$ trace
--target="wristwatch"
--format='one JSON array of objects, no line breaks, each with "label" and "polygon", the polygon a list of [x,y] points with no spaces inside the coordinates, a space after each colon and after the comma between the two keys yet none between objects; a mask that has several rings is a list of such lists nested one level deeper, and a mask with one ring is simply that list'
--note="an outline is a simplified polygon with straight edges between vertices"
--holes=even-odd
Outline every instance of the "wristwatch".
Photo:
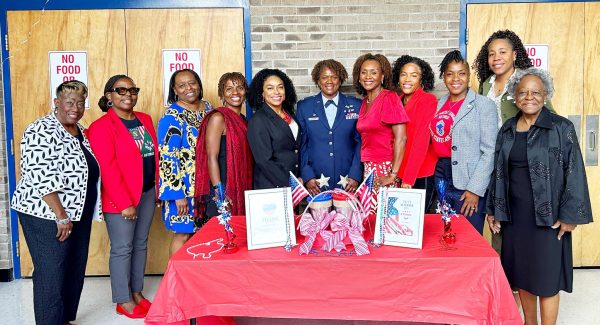
[{"label": "wristwatch", "polygon": [[61,225],[66,225],[70,223],[71,222],[70,218],[67,217],[67,218],[62,219],[56,218],[56,224]]}]

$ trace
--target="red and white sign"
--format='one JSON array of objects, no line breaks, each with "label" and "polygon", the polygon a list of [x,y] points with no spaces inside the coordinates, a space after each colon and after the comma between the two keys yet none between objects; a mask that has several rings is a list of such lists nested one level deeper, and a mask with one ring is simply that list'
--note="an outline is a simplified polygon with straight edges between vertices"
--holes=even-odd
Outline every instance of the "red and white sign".
[{"label": "red and white sign", "polygon": [[163,49],[163,99],[165,107],[169,106],[167,102],[169,90],[169,82],[172,75],[175,71],[183,69],[189,69],[195,71],[202,79],[201,68],[201,53],[200,49]]},{"label": "red and white sign", "polygon": [[[56,88],[65,81],[74,80],[79,80],[88,86],[88,72],[87,51],[49,51],[50,101],[51,105],[53,105],[53,100],[56,96]],[[89,109],[89,101],[87,98],[85,107]]]},{"label": "red and white sign", "polygon": [[549,44],[524,44],[525,48],[532,63],[534,68],[540,68],[549,71]]}]

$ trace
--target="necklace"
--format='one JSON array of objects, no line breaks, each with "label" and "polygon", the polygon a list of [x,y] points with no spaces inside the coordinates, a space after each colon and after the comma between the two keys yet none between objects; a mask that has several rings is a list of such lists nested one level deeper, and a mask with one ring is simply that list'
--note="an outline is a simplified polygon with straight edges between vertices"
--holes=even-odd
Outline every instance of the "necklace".
[{"label": "necklace", "polygon": [[292,119],[291,118],[287,113],[288,112],[282,111],[282,114],[278,114],[288,125],[291,124]]},{"label": "necklace", "polygon": [[271,107],[272,110],[282,119],[289,125],[292,121],[292,119],[283,108],[278,112],[275,108]]},{"label": "necklace", "polygon": [[202,104],[202,102],[199,102],[198,107],[194,108],[192,105],[191,107],[186,104],[186,103],[182,101],[178,101],[177,103],[184,107],[186,109],[190,111],[196,112],[200,111],[200,108]]},{"label": "necklace", "polygon": [[379,90],[375,95],[374,97],[373,95],[373,100],[370,100],[367,95],[366,103],[367,101],[367,104],[371,104],[378,96],[382,91],[384,89],[382,88],[383,87],[379,88]]},{"label": "necklace", "polygon": [[462,103],[464,100],[464,98],[463,98],[459,100],[454,102],[453,102],[449,97],[447,102],[449,107],[448,110],[451,111],[459,104],[463,104]]}]

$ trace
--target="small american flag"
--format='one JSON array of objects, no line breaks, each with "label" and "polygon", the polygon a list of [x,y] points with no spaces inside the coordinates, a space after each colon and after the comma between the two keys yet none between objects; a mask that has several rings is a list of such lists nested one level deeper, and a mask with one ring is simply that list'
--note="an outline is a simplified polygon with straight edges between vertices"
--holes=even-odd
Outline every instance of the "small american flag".
[{"label": "small american flag", "polygon": [[309,193],[304,186],[300,184],[299,180],[294,176],[290,170],[289,184],[291,188],[293,206],[295,206],[304,198],[309,195]]},{"label": "small american flag", "polygon": [[140,148],[140,151],[144,143],[145,127],[143,126],[138,126],[138,127],[130,131],[139,150]]},{"label": "small american flag", "polygon": [[356,195],[359,200],[365,211],[370,211],[375,200],[375,193],[373,189],[374,177],[374,171],[373,169],[357,189],[356,191]]}]

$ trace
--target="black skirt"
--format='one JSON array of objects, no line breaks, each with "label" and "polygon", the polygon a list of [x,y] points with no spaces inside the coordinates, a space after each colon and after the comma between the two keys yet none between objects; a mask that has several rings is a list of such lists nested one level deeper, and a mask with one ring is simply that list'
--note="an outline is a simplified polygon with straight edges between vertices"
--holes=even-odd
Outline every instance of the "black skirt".
[{"label": "black skirt", "polygon": [[502,222],[502,249],[501,262],[512,288],[523,289],[535,295],[547,297],[555,295],[561,290],[572,293],[573,272],[572,264],[572,240],[570,232],[565,233],[561,240],[557,239],[559,229],[553,229],[547,226],[536,226],[533,198],[530,178],[526,147],[528,132],[517,132],[515,141],[509,156],[509,207],[511,222]]}]

